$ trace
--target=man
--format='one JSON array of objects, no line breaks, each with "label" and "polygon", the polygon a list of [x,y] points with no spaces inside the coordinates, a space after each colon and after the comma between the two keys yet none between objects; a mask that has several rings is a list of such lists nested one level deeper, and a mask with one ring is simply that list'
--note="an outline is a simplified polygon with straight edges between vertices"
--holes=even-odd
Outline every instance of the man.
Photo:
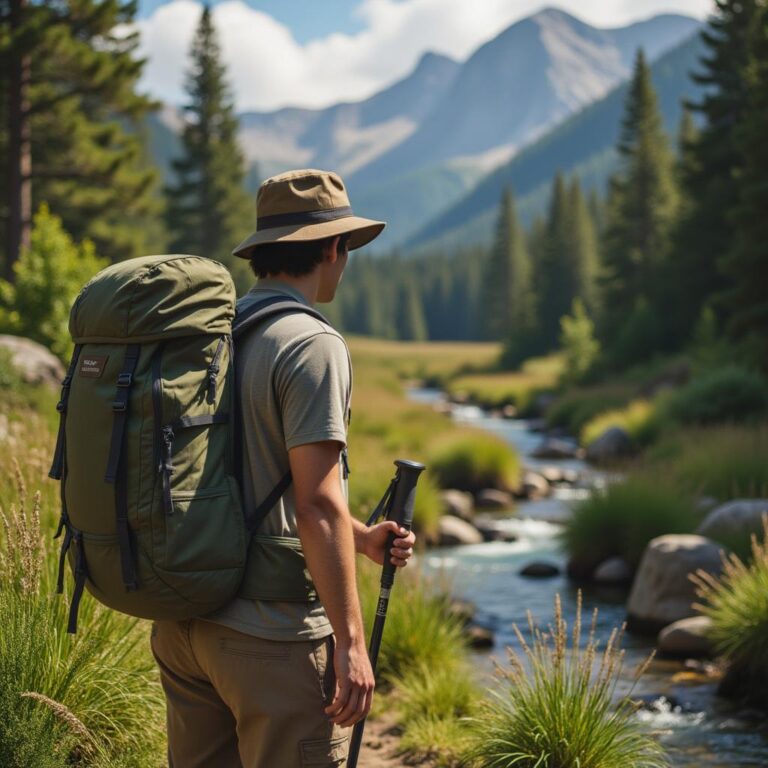
[{"label": "man", "polygon": [[[243,492],[247,506],[264,501],[290,469],[292,483],[263,522],[252,545],[243,589],[231,604],[202,620],[156,623],[152,647],[159,664],[168,706],[169,761],[172,768],[295,768],[341,765],[348,749],[345,729],[364,717],[370,710],[374,681],[367,653],[355,579],[355,551],[381,564],[386,557],[403,567],[412,553],[414,537],[391,521],[369,528],[351,517],[346,501],[346,437],[351,389],[351,363],[344,339],[325,323],[303,312],[289,312],[268,320],[238,344],[238,385],[243,421]],[[332,301],[351,250],[366,244],[379,235],[385,224],[353,216],[342,180],[334,173],[303,169],[265,180],[259,191],[257,231],[234,250],[235,255],[249,259],[259,282],[240,303],[240,310],[275,295],[310,305]],[[392,549],[385,553],[389,533],[396,535]]]}]

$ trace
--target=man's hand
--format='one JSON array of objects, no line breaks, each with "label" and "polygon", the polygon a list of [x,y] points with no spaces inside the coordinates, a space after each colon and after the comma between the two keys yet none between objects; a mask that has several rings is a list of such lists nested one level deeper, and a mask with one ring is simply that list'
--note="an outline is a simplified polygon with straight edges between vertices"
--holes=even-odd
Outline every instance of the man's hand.
[{"label": "man's hand", "polygon": [[[385,521],[369,528],[358,521],[353,521],[356,548],[358,552],[365,555],[374,562],[380,565],[384,564],[385,557],[389,557],[391,563],[398,567],[404,567],[413,553],[413,548],[415,541],[414,533],[398,526],[395,521]],[[396,534],[389,552],[386,552],[386,546],[390,534]]]},{"label": "man's hand", "polygon": [[349,727],[366,717],[371,706],[375,682],[367,651],[363,643],[359,641],[347,646],[337,643],[333,661],[336,674],[336,690],[333,702],[324,710],[331,721],[342,727]]}]

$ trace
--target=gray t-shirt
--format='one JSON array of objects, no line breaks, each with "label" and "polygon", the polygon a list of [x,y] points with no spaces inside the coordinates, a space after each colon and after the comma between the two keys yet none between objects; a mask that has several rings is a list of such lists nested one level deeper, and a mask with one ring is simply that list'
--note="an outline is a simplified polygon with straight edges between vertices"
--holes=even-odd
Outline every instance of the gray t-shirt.
[{"label": "gray t-shirt", "polygon": [[[346,446],[351,388],[351,363],[345,341],[334,329],[305,313],[293,313],[268,320],[242,341],[237,353],[242,366],[241,401],[243,419],[244,493],[247,502],[255,505],[265,498],[289,469],[288,450],[300,445],[331,440]],[[230,604],[205,618],[248,634],[269,640],[302,640],[319,639],[332,633],[332,629],[321,603],[276,602],[236,598]],[[262,523],[259,534],[298,537],[292,485]],[[301,293],[285,283],[270,278],[260,280],[244,300],[257,301],[282,294],[307,304]]]}]

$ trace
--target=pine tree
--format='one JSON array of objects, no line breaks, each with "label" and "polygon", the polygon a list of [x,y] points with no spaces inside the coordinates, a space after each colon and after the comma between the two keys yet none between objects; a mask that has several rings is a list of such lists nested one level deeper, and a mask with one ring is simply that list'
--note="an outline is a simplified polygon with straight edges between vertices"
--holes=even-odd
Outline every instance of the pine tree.
[{"label": "pine tree", "polygon": [[701,34],[708,53],[701,59],[701,69],[693,79],[703,87],[702,100],[689,106],[704,119],[704,124],[695,142],[682,157],[683,194],[686,200],[675,236],[674,261],[677,266],[676,282],[681,286],[677,310],[676,337],[683,342],[690,334],[706,302],[721,289],[723,280],[721,263],[736,237],[735,224],[731,214],[734,203],[740,196],[740,179],[745,163],[734,128],[743,122],[749,99],[749,78],[746,73],[750,63],[752,37],[759,17],[765,7],[765,0],[715,0],[716,10]]},{"label": "pine tree", "polygon": [[514,334],[525,334],[530,330],[534,317],[532,285],[532,270],[524,232],[517,218],[514,200],[511,190],[506,188],[500,201],[494,245],[485,264],[483,308],[487,335],[492,339],[507,339]]},{"label": "pine tree", "polygon": [[574,296],[580,298],[589,314],[593,316],[597,307],[597,296],[596,283],[599,264],[597,239],[594,222],[584,198],[578,178],[574,178],[568,189],[568,212],[570,219],[570,260],[574,273]]},{"label": "pine tree", "polygon": [[137,128],[153,103],[135,91],[144,62],[136,56],[138,35],[124,33],[136,14],[136,0],[62,0],[44,3],[10,0],[0,5],[0,86],[1,98],[0,149],[5,183],[0,204],[7,277],[13,279],[13,266],[22,244],[29,244],[31,212],[45,200],[74,239],[93,239],[99,253],[116,260],[148,251],[148,239],[158,233],[151,224],[159,212],[159,202],[153,193],[158,174],[146,164]]},{"label": "pine tree", "polygon": [[396,309],[397,329],[397,339],[411,341],[425,341],[428,337],[426,323],[423,310],[422,301],[415,279],[406,273],[401,280],[398,305]]},{"label": "pine tree", "polygon": [[675,182],[673,158],[668,139],[663,129],[656,96],[644,55],[641,49],[637,54],[632,81],[627,96],[618,147],[620,169],[610,182],[606,230],[602,252],[601,296],[602,308],[601,334],[616,362],[626,362],[629,357],[648,354],[653,349],[617,350],[616,344],[622,325],[640,301],[643,305],[643,311],[647,316],[648,308],[663,314],[661,295],[665,266],[669,255],[671,231],[675,220],[678,198]]},{"label": "pine tree", "polygon": [[768,7],[763,5],[749,42],[751,60],[744,73],[747,96],[742,122],[734,131],[734,139],[739,152],[739,165],[743,170],[738,179],[739,195],[729,221],[734,231],[734,240],[721,263],[730,286],[722,295],[722,300],[728,309],[728,333],[735,342],[742,342],[751,361],[768,372]]},{"label": "pine tree", "polygon": [[230,267],[240,290],[247,288],[251,280],[244,261],[230,256],[232,248],[255,227],[254,208],[244,188],[245,171],[243,156],[237,142],[238,124],[226,79],[226,74],[209,7],[205,5],[191,48],[191,67],[187,76],[186,89],[190,102],[184,107],[185,123],[182,137],[183,155],[172,163],[177,182],[167,189],[167,221],[173,251],[200,254],[221,261]]}]

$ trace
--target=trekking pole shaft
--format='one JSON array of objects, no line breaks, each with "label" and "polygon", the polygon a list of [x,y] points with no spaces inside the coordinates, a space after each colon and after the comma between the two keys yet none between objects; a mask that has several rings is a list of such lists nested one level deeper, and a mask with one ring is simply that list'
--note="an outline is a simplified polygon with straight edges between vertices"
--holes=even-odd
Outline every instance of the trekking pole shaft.
[{"label": "trekking pole shaft", "polygon": [[[425,468],[423,464],[405,460],[399,460],[394,463],[398,468],[398,477],[393,493],[393,498],[387,519],[396,521],[400,526],[410,531],[413,519],[416,487],[419,476]],[[380,584],[380,590],[369,647],[369,656],[372,668],[375,673],[391,591],[397,567],[391,563],[391,550],[395,535],[390,533],[385,550],[385,559]],[[347,761],[347,768],[356,768],[365,725],[365,718],[354,725]]]}]

